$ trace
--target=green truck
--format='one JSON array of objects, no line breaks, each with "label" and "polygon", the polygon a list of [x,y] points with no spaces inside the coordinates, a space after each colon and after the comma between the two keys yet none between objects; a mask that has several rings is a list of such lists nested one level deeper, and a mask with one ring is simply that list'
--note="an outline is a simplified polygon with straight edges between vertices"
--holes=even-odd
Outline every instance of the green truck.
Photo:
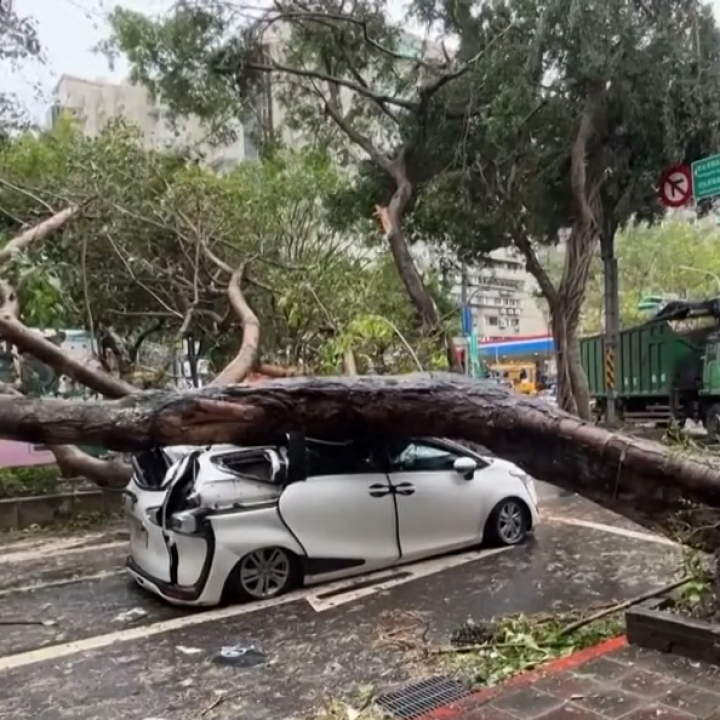
[{"label": "green truck", "polygon": [[[720,437],[720,297],[700,302],[671,301],[646,323],[621,331],[614,366],[617,416],[627,422],[653,422],[660,426],[676,423],[681,426],[689,419],[702,422],[711,435]],[[596,414],[600,417],[604,414],[607,401],[605,343],[603,335],[581,338],[580,344],[581,362],[587,376],[591,397],[594,401]]]}]

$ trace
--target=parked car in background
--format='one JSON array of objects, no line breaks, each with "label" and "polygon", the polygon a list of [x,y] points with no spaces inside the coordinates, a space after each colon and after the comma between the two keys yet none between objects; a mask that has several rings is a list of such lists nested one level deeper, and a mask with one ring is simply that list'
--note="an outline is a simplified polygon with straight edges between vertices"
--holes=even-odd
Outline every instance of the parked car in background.
[{"label": "parked car in background", "polygon": [[388,442],[365,438],[331,443],[292,434],[265,446],[247,448],[228,445],[155,449],[134,457],[134,476],[126,491],[126,509],[132,535],[128,571],[140,586],[175,604],[207,606],[228,602],[269,599],[305,584],[317,583],[382,569],[481,544],[484,540],[509,546],[522,542],[538,523],[537,498],[533,480],[512,463],[484,455],[452,441],[433,438],[411,438]]}]

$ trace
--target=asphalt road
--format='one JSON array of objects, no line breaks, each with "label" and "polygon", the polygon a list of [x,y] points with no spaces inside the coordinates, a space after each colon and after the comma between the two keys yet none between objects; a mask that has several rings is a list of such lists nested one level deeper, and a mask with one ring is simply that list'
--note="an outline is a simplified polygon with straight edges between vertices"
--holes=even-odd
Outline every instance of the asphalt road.
[{"label": "asphalt road", "polygon": [[[452,630],[469,618],[480,619],[516,612],[550,611],[624,599],[667,583],[678,565],[679,552],[671,545],[575,497],[550,497],[545,493],[544,522],[531,543],[494,554],[474,553],[413,566],[411,580],[390,573],[388,582],[359,590],[351,582],[313,588],[265,607],[248,605],[193,614],[167,606],[134,587],[120,571],[126,549],[119,535],[76,540],[74,546],[67,540],[46,540],[34,547],[14,545],[0,548],[1,621],[37,621],[46,625],[0,625],[0,719],[30,717],[40,720],[120,720],[189,720],[193,718],[275,720],[305,716],[330,698],[346,696],[369,684],[385,687],[421,673],[412,650],[422,643],[446,643]],[[217,654],[228,645],[256,649],[265,663],[252,667],[217,663]]]}]

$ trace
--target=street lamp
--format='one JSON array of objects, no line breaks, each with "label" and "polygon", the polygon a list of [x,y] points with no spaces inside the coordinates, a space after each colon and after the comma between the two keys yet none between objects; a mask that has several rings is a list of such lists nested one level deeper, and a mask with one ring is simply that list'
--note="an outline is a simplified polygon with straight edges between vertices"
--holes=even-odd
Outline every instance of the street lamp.
[{"label": "street lamp", "polygon": [[720,292],[720,278],[717,274],[707,270],[699,268],[688,266],[681,265],[679,268],[684,270],[696,272],[700,273],[706,276],[712,277],[715,281]]}]

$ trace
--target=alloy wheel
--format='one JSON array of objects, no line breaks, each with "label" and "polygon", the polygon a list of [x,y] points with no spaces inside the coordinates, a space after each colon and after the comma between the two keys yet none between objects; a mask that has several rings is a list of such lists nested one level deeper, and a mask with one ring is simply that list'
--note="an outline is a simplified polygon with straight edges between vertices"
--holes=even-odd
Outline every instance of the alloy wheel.
[{"label": "alloy wheel", "polygon": [[518,543],[525,537],[526,531],[526,520],[524,508],[517,501],[511,500],[507,500],[499,509],[497,516],[497,525],[496,529],[499,539],[504,543],[509,545]]},{"label": "alloy wheel", "polygon": [[263,599],[275,596],[283,592],[291,581],[291,561],[287,553],[279,548],[263,548],[248,554],[243,560],[240,568],[239,579],[243,590],[249,595],[257,599]]}]

